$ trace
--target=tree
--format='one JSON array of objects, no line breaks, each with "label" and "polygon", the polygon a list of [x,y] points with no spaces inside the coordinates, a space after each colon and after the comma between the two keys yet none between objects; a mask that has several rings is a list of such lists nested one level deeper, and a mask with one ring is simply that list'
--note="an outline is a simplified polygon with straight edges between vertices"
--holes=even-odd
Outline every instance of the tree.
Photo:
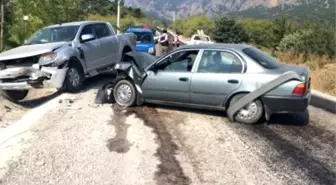
[{"label": "tree", "polygon": [[181,19],[176,20],[173,24],[173,29],[180,33],[183,33],[184,36],[190,37],[193,33],[194,35],[197,30],[204,30],[205,34],[211,35],[214,27],[214,22],[209,17],[205,16],[192,16],[192,17]]},{"label": "tree", "polygon": [[241,24],[236,22],[236,20],[230,17],[220,17],[215,20],[215,26],[213,35],[213,39],[217,42],[224,43],[241,43],[248,42],[249,40],[248,36],[243,27]]},{"label": "tree", "polygon": [[276,49],[276,48],[284,37],[288,34],[293,32],[293,28],[288,17],[284,16],[280,16],[282,17],[276,18],[273,22],[273,33],[275,37],[275,42],[273,44],[273,48]]},{"label": "tree", "polygon": [[252,19],[248,18],[250,19],[244,19],[240,21],[240,22],[248,35],[250,44],[251,43],[260,46],[270,48],[273,46],[275,41],[275,37],[273,33],[273,25],[272,21],[264,19],[265,20],[258,20]]}]

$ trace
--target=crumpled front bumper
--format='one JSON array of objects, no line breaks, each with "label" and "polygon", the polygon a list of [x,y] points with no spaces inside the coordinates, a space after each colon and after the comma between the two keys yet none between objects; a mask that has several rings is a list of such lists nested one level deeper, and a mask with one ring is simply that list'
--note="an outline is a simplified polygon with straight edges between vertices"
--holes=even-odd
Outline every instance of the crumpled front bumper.
[{"label": "crumpled front bumper", "polygon": [[17,90],[37,88],[62,88],[63,84],[68,68],[59,69],[56,67],[42,67],[39,66],[35,67],[18,67],[6,69],[0,71],[0,89],[9,90]]}]

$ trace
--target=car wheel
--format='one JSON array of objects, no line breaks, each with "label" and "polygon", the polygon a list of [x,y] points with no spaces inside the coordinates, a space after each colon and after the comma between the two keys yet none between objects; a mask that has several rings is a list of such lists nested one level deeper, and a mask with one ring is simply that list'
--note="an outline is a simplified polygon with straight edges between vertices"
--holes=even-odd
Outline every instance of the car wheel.
[{"label": "car wheel", "polygon": [[29,90],[2,90],[2,93],[3,97],[4,97],[9,100],[15,102],[22,100],[28,95]]},{"label": "car wheel", "polygon": [[136,91],[133,84],[128,80],[120,80],[116,85],[113,91],[113,93],[115,100],[120,106],[127,107],[133,106],[135,102],[136,98]]},{"label": "car wheel", "polygon": [[[234,118],[237,122],[249,124],[253,124],[258,122],[262,117],[264,109],[262,102],[258,99],[257,99],[255,100],[254,100],[241,109],[237,111],[237,112],[234,117]],[[242,94],[238,94],[233,97],[230,102],[230,107],[240,99],[246,95],[246,93],[240,93]]]},{"label": "car wheel", "polygon": [[70,65],[66,75],[65,82],[65,89],[70,92],[74,93],[79,91],[81,88],[85,78],[83,72],[81,68],[78,64],[73,64],[71,65]]}]

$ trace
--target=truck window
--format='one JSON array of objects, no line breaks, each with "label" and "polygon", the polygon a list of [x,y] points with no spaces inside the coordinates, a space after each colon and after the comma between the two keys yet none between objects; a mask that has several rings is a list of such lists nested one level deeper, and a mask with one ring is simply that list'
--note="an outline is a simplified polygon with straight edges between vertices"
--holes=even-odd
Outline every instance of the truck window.
[{"label": "truck window", "polygon": [[34,34],[34,35],[29,38],[25,44],[26,45],[41,44],[45,43],[62,42],[68,42],[73,40],[74,39],[79,28],[79,26],[59,26],[55,27],[49,27],[41,29]]},{"label": "truck window", "polygon": [[195,40],[201,40],[199,36],[195,36],[194,39]]},{"label": "truck window", "polygon": [[106,37],[111,35],[111,32],[107,25],[103,23],[98,23],[100,24],[94,24],[94,29],[96,33],[98,38],[101,38]]},{"label": "truck window", "polygon": [[96,36],[93,29],[93,25],[87,25],[86,27],[85,25],[81,32],[80,36],[80,40],[81,40],[81,36],[87,34],[91,34],[95,36]]}]

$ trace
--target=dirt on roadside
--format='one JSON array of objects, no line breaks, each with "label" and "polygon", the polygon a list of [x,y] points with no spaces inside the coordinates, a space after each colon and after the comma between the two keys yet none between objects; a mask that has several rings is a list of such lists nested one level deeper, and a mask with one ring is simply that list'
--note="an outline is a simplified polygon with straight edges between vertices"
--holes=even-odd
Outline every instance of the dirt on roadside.
[{"label": "dirt on roadside", "polygon": [[57,90],[49,89],[43,89],[39,90],[34,90],[30,91],[27,97],[23,100],[19,102],[15,103],[10,101],[6,99],[2,96],[0,94],[0,129],[6,128],[7,127],[12,124],[21,119],[22,116],[31,109],[32,109],[42,104],[58,95],[59,94],[55,91]]}]

